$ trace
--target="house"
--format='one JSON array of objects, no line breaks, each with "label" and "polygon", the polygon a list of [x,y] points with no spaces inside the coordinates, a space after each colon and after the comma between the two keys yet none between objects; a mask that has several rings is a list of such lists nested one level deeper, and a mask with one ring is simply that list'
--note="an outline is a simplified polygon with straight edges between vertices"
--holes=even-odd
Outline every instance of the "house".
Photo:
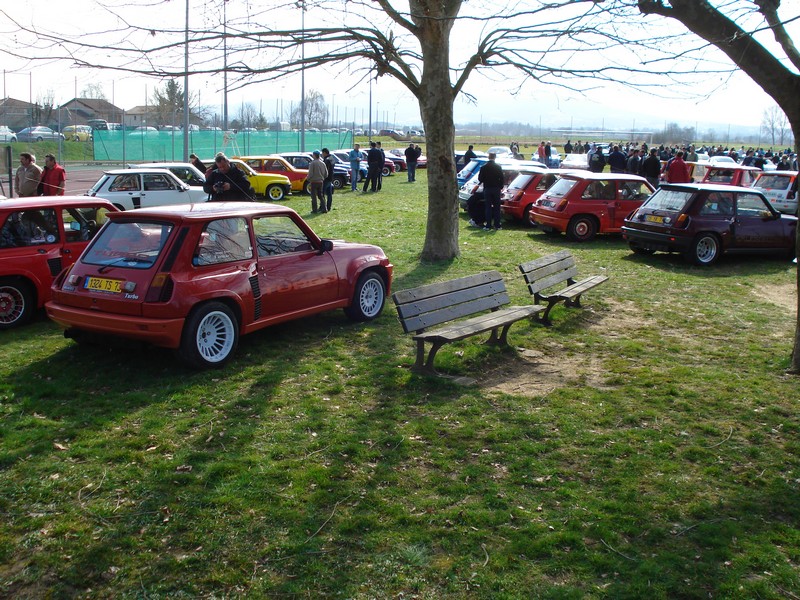
[{"label": "house", "polygon": [[[123,110],[104,99],[80,98],[75,98],[59,107],[60,114],[60,120],[63,125],[85,125],[89,119],[102,119],[109,122],[120,122],[123,114]],[[54,120],[58,121],[59,113],[54,113]]]},{"label": "house", "polygon": [[0,100],[0,125],[9,126],[13,131],[18,131],[26,127],[32,126],[40,124],[41,114],[42,110],[39,105],[11,98],[4,98]]}]

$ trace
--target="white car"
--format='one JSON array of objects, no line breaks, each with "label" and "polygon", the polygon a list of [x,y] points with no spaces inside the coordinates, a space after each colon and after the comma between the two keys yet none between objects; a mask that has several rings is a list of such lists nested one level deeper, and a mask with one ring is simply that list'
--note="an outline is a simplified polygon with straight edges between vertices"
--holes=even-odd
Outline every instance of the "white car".
[{"label": "white car", "polygon": [[206,202],[208,195],[202,188],[192,187],[184,183],[171,172],[165,169],[147,168],[113,170],[106,172],[86,194],[106,199],[122,210],[129,210],[157,206]]},{"label": "white car", "polygon": [[0,142],[16,142],[17,138],[16,134],[7,126],[0,126]]},{"label": "white car", "polygon": [[202,187],[205,183],[205,174],[201,172],[191,163],[173,162],[175,163],[152,163],[128,165],[128,168],[136,169],[149,168],[166,169],[170,171],[182,181],[192,187]]},{"label": "white car", "polygon": [[798,208],[797,194],[794,189],[794,185],[798,175],[798,171],[781,171],[773,170],[768,173],[762,172],[757,175],[752,187],[761,191],[767,198],[774,208],[782,213],[796,216]]}]

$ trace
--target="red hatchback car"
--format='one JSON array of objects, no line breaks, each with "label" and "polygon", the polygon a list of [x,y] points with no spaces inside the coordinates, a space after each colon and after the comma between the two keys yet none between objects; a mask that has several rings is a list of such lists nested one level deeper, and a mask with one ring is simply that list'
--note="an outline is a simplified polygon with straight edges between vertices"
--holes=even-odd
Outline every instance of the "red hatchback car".
[{"label": "red hatchback car", "polygon": [[391,286],[393,266],[380,247],[320,239],[295,211],[281,205],[223,202],[164,207],[114,214],[77,263],[54,281],[51,301],[46,304],[48,316],[66,329],[65,335],[79,341],[94,334],[108,334],[177,350],[179,357],[193,368],[221,367],[234,353],[240,336],[274,324],[342,307],[349,318],[358,321],[370,320],[380,315]]},{"label": "red hatchback car", "polygon": [[521,169],[516,177],[508,184],[503,193],[501,203],[501,211],[505,217],[529,223],[529,212],[538,198],[564,173],[569,171],[542,167]]},{"label": "red hatchback car", "polygon": [[41,308],[50,297],[50,285],[62,269],[74,263],[105,220],[107,213],[118,211],[110,202],[98,198],[63,196],[59,197],[34,197],[0,201],[0,329],[7,329],[24,324],[32,318],[35,309]]},{"label": "red hatchback car", "polygon": [[594,173],[573,171],[562,175],[536,202],[530,211],[530,220],[546,232],[566,232],[568,238],[574,241],[589,241],[599,233],[612,233],[620,231],[625,217],[638,207],[654,192],[654,188],[642,177],[619,173]]}]

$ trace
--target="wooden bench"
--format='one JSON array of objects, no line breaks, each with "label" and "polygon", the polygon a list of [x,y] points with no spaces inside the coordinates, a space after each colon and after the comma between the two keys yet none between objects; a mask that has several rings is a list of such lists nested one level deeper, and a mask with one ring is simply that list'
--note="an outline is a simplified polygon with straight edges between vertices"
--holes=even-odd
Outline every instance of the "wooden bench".
[{"label": "wooden bench", "polygon": [[[591,276],[579,281],[574,280],[577,275],[577,269],[574,258],[568,250],[563,250],[519,265],[535,304],[548,303],[542,314],[537,317],[544,325],[551,325],[549,314],[553,307],[563,300],[566,306],[573,307],[581,307],[580,301],[582,294],[606,281],[609,277],[600,275]],[[568,286],[555,292],[546,293],[547,289],[564,283]]]},{"label": "wooden bench", "polygon": [[[403,328],[406,333],[415,333],[412,339],[417,342],[416,360],[413,371],[438,375],[433,366],[435,355],[442,345],[489,331],[491,335],[486,343],[507,345],[507,331],[513,323],[544,310],[544,306],[508,306],[510,302],[504,282],[498,271],[488,271],[474,275],[397,292],[392,295]],[[431,347],[426,361],[424,344],[430,343]],[[434,329],[429,329],[440,325],[445,325]]]}]

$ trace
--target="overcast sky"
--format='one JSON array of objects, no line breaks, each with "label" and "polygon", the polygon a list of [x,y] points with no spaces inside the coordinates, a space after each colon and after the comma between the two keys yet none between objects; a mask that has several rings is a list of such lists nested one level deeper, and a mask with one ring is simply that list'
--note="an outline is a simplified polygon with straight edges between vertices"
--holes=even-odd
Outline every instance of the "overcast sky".
[{"label": "overcast sky", "polygon": [[[474,103],[461,96],[455,103],[456,123],[478,122],[491,123],[514,121],[547,127],[593,127],[611,129],[651,130],[672,122],[704,129],[760,125],[763,111],[775,103],[742,73],[727,77],[711,77],[696,89],[696,97],[679,99],[663,98],[674,94],[666,90],[656,95],[605,84],[584,95],[560,88],[529,83],[516,96],[509,93],[519,82],[495,77],[491,80],[478,74],[471,77],[465,90],[476,99]],[[52,90],[57,104],[78,96],[89,83],[100,84],[108,100],[125,110],[145,103],[161,80],[106,71],[72,68],[65,64],[30,63],[4,55],[3,91],[5,96],[36,101]],[[339,70],[306,70],[305,89],[320,90],[339,121],[367,122],[370,86],[355,73],[343,77]],[[105,23],[93,0],[31,0],[15,7],[14,17],[24,23],[41,23],[43,14],[48,16],[46,22],[61,24],[52,31],[78,33]],[[235,118],[241,102],[250,102],[270,120],[282,111],[285,117],[301,95],[300,76],[276,83],[258,84],[228,93],[229,119]],[[421,124],[415,99],[401,84],[383,76],[372,87],[373,121],[387,121],[398,126],[415,126]],[[145,10],[120,9],[138,22],[167,23],[171,29],[182,28],[186,3],[170,2]],[[201,104],[222,113],[222,75],[212,77],[192,76],[189,81],[190,92],[199,96]],[[216,19],[212,0],[191,7],[191,28],[200,28]],[[229,23],[235,22],[236,10],[253,10],[254,6],[245,0],[232,0],[226,6]],[[0,18],[1,35],[9,36],[12,25]],[[306,26],[313,22],[313,15],[306,13]],[[795,12],[800,14],[800,0],[796,0]],[[299,10],[289,20],[299,20]]]}]

